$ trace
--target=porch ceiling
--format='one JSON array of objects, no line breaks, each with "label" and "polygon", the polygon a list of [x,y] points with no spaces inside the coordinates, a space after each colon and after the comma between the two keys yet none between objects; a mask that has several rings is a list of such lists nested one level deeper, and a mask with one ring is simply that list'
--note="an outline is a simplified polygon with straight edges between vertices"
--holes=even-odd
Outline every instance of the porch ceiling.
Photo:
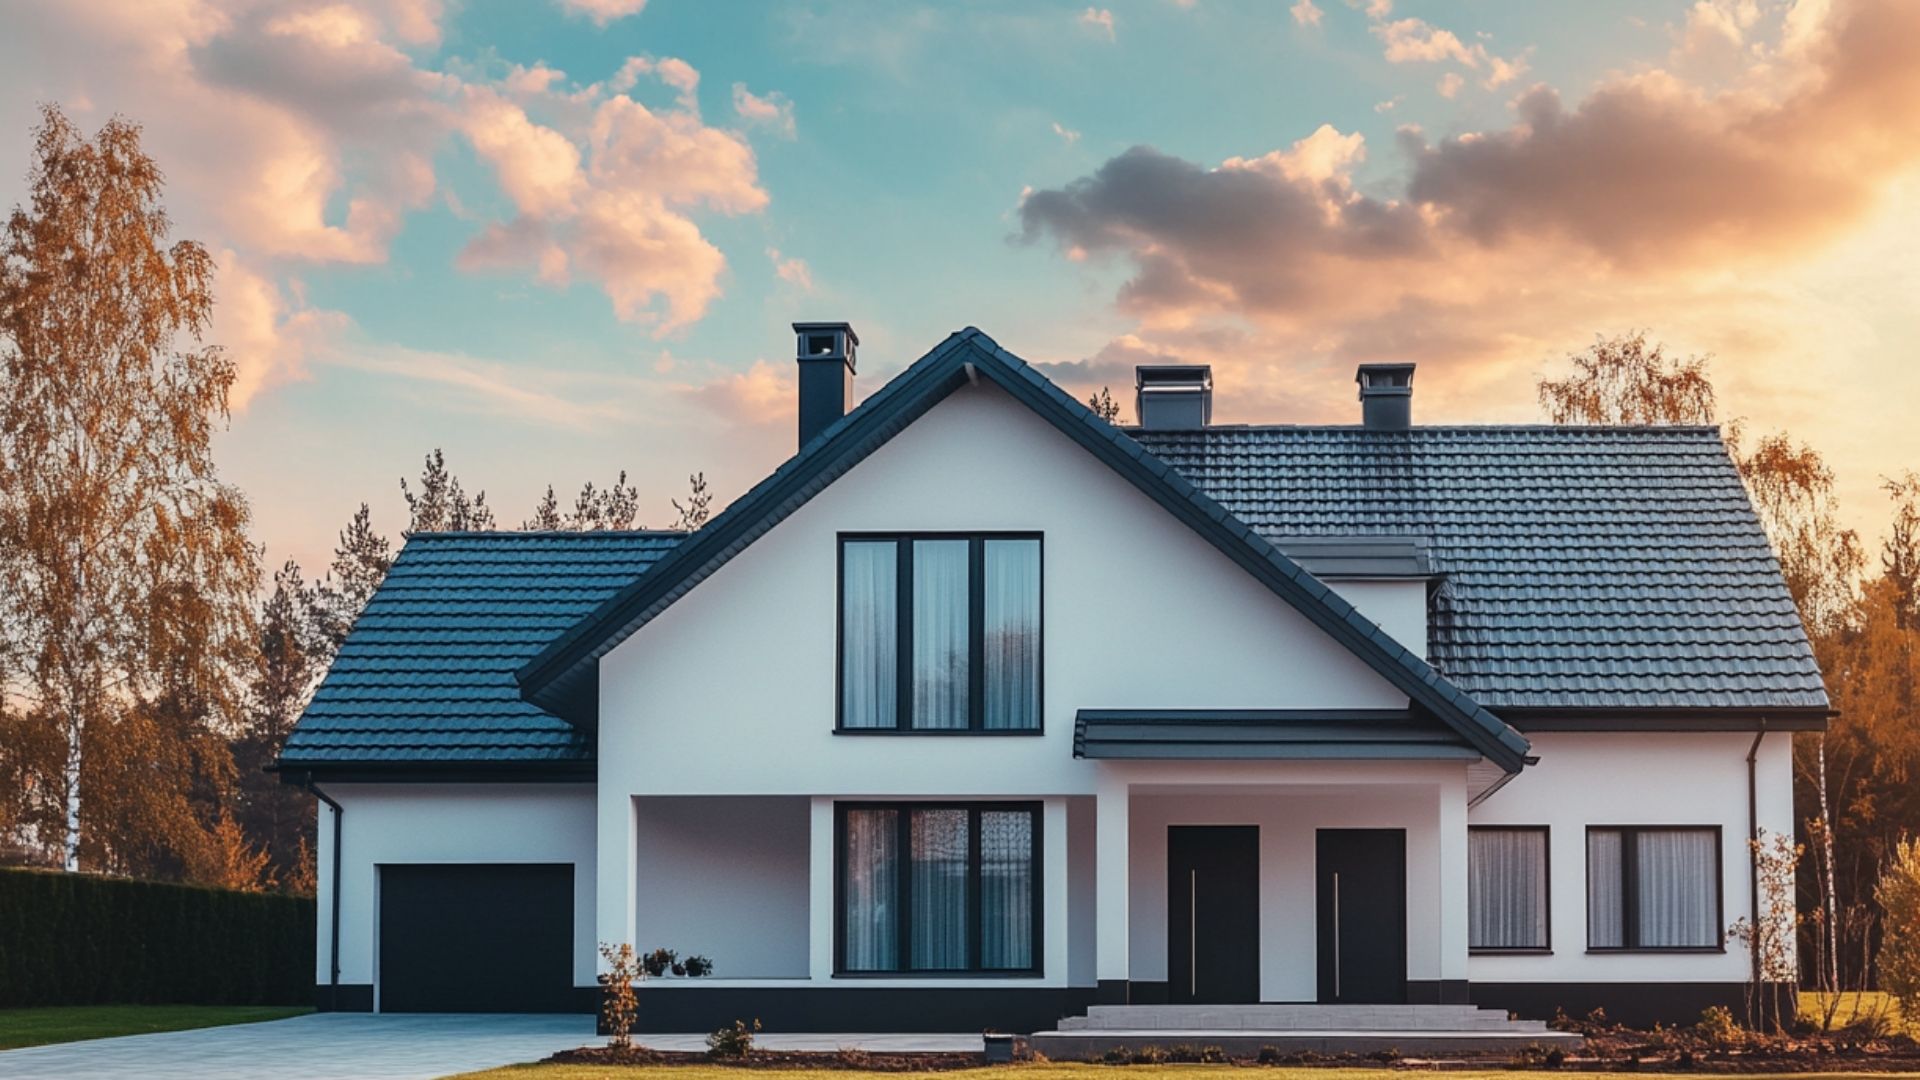
[{"label": "porch ceiling", "polygon": [[1201,710],[1132,710],[1082,709],[1076,713],[1074,755],[1082,759],[1289,760],[1321,759],[1474,760],[1483,756],[1454,729],[1431,715],[1409,709]]}]

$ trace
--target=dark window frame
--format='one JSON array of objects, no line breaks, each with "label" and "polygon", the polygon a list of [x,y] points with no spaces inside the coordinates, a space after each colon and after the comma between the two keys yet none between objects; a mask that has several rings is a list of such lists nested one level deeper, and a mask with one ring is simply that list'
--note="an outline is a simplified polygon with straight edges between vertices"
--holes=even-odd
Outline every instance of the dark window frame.
[{"label": "dark window frame", "polygon": [[[833,977],[851,979],[987,979],[1044,977],[1045,959],[1044,805],[1038,801],[882,801],[836,801],[834,805]],[[883,970],[849,970],[846,965],[846,821],[848,812],[860,810],[896,810],[897,848],[901,862],[897,886],[899,964],[911,957],[911,813],[926,810],[968,810],[968,967],[963,969],[916,969],[904,966]],[[982,877],[980,815],[982,811],[1027,812],[1031,819],[1031,864],[1032,966],[1018,969],[990,969],[981,967],[983,913],[980,903]]]},{"label": "dark window frame", "polygon": [[[1586,830],[1587,857],[1583,860],[1587,914],[1587,952],[1610,954],[1645,953],[1680,954],[1713,954],[1726,952],[1725,925],[1724,830],[1720,824],[1651,824],[1647,825],[1587,825]],[[1717,943],[1712,945],[1650,946],[1639,944],[1637,840],[1639,834],[1653,832],[1710,832],[1713,837],[1714,862],[1712,874],[1715,908],[1714,925],[1721,935]],[[1593,943],[1591,860],[1591,840],[1595,832],[1621,832],[1621,891],[1622,945],[1600,946]]]},{"label": "dark window frame", "polygon": [[[852,532],[839,534],[836,545],[835,734],[859,736],[1039,736],[1045,734],[1045,637],[1046,554],[1044,535],[1036,531],[932,532]],[[917,541],[965,540],[969,542],[968,619],[968,726],[964,728],[925,728],[913,726],[912,627],[913,543]],[[985,543],[1000,540],[1034,541],[1038,546],[1039,578],[1035,724],[1022,728],[986,728],[985,723],[985,646],[984,591]],[[896,646],[895,727],[850,727],[845,724],[846,625],[845,606],[845,550],[848,543],[893,542],[896,546]]]},{"label": "dark window frame", "polygon": [[1546,825],[1512,824],[1469,825],[1469,832],[1515,832],[1538,833],[1542,836],[1544,888],[1543,893],[1545,905],[1544,933],[1545,943],[1539,946],[1512,947],[1506,946],[1474,946],[1471,941],[1471,930],[1469,926],[1469,955],[1551,955],[1553,951],[1553,892],[1551,827]]}]

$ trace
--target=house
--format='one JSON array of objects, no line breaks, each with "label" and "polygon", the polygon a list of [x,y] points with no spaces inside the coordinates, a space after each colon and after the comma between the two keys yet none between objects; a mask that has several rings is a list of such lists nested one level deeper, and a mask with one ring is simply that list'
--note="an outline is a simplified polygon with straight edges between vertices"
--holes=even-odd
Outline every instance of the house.
[{"label": "house", "polygon": [[449,533],[411,537],[286,745],[277,769],[322,803],[317,978],[323,1007],[360,1010],[592,1010],[602,941],[709,957],[713,974],[643,983],[641,1022],[651,1030],[706,1030],[749,1016],[776,1030],[1037,1030],[1098,1003],[1470,1003],[1540,1017],[1604,1007],[1615,1019],[1692,1021],[1708,1003],[1738,1004],[1760,968],[1727,928],[1761,909],[1751,837],[1792,832],[1791,735],[1824,727],[1829,701],[1778,568],[1716,429],[1704,427],[1412,426],[1412,365],[1362,365],[1355,426],[1214,425],[1207,367],[1141,367],[1136,427],[1111,426],[977,329],[955,333],[849,412],[858,338],[846,323],[796,324],[800,446],[795,455],[696,533]]}]

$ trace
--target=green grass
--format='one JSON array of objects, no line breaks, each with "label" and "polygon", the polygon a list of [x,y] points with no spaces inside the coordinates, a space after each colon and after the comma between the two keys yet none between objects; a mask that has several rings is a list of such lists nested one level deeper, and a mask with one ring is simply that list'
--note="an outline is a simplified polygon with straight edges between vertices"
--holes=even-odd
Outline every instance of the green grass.
[{"label": "green grass", "polygon": [[182,1030],[282,1019],[313,1011],[308,1007],[167,1005],[112,1005],[10,1009],[0,1009],[0,1050],[145,1033]]},{"label": "green grass", "polygon": [[[806,1080],[891,1080],[921,1076],[935,1080],[1166,1080],[1170,1078],[1224,1080],[1407,1080],[1406,1068],[1286,1068],[1233,1065],[1049,1065],[1003,1065],[991,1068],[960,1068],[946,1072],[851,1072],[837,1068],[809,1068],[798,1074]],[[731,1068],[717,1065],[511,1065],[447,1078],[451,1080],[767,1080],[781,1074],[763,1068]],[[1595,1076],[1633,1076],[1645,1080],[1646,1072],[1538,1072],[1508,1068],[1448,1068],[1444,1074],[1448,1080],[1567,1080],[1567,1075],[1586,1080]],[[1884,1072],[1794,1072],[1790,1080],[1886,1080]],[[1788,1080],[1789,1074],[1746,1073],[1739,1080]]]}]

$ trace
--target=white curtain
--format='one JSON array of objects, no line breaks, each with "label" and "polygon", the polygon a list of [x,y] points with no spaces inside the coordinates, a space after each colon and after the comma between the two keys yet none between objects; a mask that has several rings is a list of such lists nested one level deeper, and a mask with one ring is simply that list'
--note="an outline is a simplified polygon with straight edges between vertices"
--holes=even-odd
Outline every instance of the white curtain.
[{"label": "white curtain", "polygon": [[914,811],[911,816],[911,966],[915,971],[968,969],[968,812],[962,809]]},{"label": "white curtain", "polygon": [[1625,945],[1623,904],[1624,900],[1622,834],[1616,830],[1588,830],[1588,946],[1595,948],[1619,948]]},{"label": "white curtain", "polygon": [[985,655],[984,726],[989,729],[1030,729],[1039,726],[1040,545],[1038,540],[984,540],[984,615]]},{"label": "white curtain", "polygon": [[1710,947],[1720,944],[1717,904],[1715,838],[1713,830],[1652,830],[1636,833],[1637,907],[1640,946],[1649,948],[1670,947]]},{"label": "white curtain", "polygon": [[1469,942],[1473,948],[1547,948],[1547,911],[1546,834],[1543,830],[1482,828],[1469,832]]},{"label": "white curtain", "polygon": [[913,548],[913,727],[936,729],[969,727],[969,599],[968,578],[970,542],[963,540],[915,540]]},{"label": "white curtain", "polygon": [[1032,903],[1033,889],[1033,814],[1026,811],[982,811],[980,817],[981,880],[980,893],[982,927],[981,966],[991,970],[1022,970],[1034,967]]},{"label": "white curtain", "polygon": [[889,971],[899,967],[898,930],[899,863],[897,810],[849,810],[845,817],[844,855],[845,877],[842,887],[844,906],[844,967],[851,971]]},{"label": "white curtain", "polygon": [[849,728],[891,728],[897,726],[897,544],[892,541],[850,541],[843,545],[842,652],[842,726]]}]

